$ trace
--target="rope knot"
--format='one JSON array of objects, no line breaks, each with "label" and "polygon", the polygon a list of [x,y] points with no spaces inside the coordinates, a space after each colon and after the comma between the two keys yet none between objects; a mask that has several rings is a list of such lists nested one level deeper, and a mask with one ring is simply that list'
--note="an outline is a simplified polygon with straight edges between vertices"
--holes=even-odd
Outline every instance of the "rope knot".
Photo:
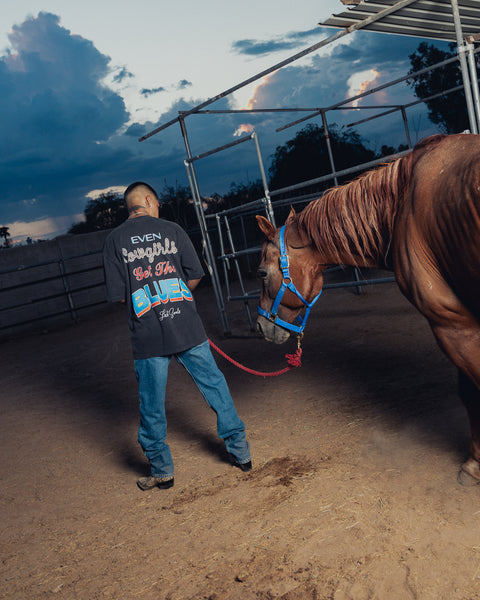
[{"label": "rope knot", "polygon": [[299,367],[301,366],[301,362],[302,348],[298,348],[294,354],[286,354],[285,357],[287,360],[288,364],[292,366],[293,367]]}]

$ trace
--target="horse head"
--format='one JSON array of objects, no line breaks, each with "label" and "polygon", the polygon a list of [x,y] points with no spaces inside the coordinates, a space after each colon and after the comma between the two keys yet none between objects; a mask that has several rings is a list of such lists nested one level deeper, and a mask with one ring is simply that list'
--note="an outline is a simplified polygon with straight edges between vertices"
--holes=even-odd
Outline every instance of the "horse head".
[{"label": "horse head", "polygon": [[276,229],[272,223],[262,216],[256,216],[260,228],[267,238],[262,248],[261,261],[256,274],[262,281],[257,327],[267,340],[280,344],[286,341],[292,332],[304,330],[302,326],[295,325],[296,320],[301,319],[300,314],[306,308],[305,320],[313,303],[320,295],[323,284],[323,272],[327,265],[321,263],[319,254],[304,231],[299,226],[295,212],[292,208],[283,229]]}]

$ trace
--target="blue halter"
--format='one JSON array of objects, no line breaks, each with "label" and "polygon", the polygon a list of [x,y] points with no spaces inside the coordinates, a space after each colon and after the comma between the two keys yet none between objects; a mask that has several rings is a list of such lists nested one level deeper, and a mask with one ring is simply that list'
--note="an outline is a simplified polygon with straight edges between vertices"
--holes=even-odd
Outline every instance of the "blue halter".
[{"label": "blue halter", "polygon": [[[262,316],[266,318],[275,324],[295,333],[302,334],[311,309],[320,296],[322,291],[310,302],[307,302],[298,291],[292,281],[289,272],[289,262],[285,242],[285,224],[279,231],[280,266],[283,276],[283,280],[270,311],[266,311],[257,305],[257,312]],[[306,307],[306,312],[302,319],[300,315],[294,320],[299,324],[290,323],[285,321],[278,317],[277,312],[283,298],[284,293],[287,289],[296,295]]]}]

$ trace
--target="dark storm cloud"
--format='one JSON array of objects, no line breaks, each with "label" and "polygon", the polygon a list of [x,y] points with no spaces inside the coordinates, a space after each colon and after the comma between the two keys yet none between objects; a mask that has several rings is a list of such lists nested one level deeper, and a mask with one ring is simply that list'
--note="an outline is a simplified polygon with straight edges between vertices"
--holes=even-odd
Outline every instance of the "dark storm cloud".
[{"label": "dark storm cloud", "polygon": [[176,86],[178,90],[186,89],[187,87],[191,87],[193,83],[185,79],[183,79],[178,82],[177,86]]},{"label": "dark storm cloud", "polygon": [[159,93],[167,91],[165,87],[159,86],[160,87],[152,88],[143,88],[140,92],[144,97],[148,97]]},{"label": "dark storm cloud", "polygon": [[[76,195],[69,190],[80,187],[84,177],[93,171],[100,162],[120,159],[118,153],[109,151],[106,142],[129,118],[122,98],[101,83],[109,71],[109,58],[98,51],[91,42],[62,27],[57,16],[42,12],[38,16],[13,27],[9,37],[11,48],[0,60],[0,92],[2,99],[0,149],[0,183],[2,187],[2,221],[30,219],[52,213],[65,214],[72,210],[79,211],[80,204],[71,200]],[[30,201],[31,210],[27,216],[22,209],[24,201]]]},{"label": "dark storm cloud", "polygon": [[301,32],[291,32],[281,37],[277,37],[270,40],[263,40],[245,39],[235,41],[232,45],[232,50],[239,54],[255,56],[264,55],[286,50],[293,50],[301,46],[305,45],[307,39],[313,38],[314,36],[319,37],[319,35],[328,31],[323,28],[317,28]]}]

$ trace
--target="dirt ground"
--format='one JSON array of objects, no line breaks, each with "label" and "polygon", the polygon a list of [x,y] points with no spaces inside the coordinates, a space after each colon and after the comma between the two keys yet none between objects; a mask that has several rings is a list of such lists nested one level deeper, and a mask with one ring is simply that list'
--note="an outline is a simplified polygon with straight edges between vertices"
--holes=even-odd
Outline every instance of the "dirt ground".
[{"label": "dirt ground", "polygon": [[[455,370],[437,348],[425,321],[401,296],[394,283],[368,288],[359,296],[347,289],[326,291],[310,316],[303,345],[303,366],[277,378],[263,378],[245,374],[219,356],[217,361],[226,376],[252,446],[254,469],[248,475],[231,466],[215,433],[215,419],[184,372],[172,361],[168,390],[169,441],[175,461],[175,486],[170,490],[139,491],[134,481],[149,470],[136,441],[138,406],[128,333],[122,307],[111,306],[77,324],[7,340],[2,343],[1,396],[1,574],[0,597],[5,599],[112,600],[248,600],[259,599],[310,600],[480,600],[480,486],[462,487],[457,482],[457,471],[468,450],[469,436],[466,415],[456,396]],[[195,294],[210,337],[239,362],[266,372],[282,368],[295,343],[275,347],[249,333],[243,312],[230,316],[234,338],[222,339],[212,288],[204,287]]]}]

